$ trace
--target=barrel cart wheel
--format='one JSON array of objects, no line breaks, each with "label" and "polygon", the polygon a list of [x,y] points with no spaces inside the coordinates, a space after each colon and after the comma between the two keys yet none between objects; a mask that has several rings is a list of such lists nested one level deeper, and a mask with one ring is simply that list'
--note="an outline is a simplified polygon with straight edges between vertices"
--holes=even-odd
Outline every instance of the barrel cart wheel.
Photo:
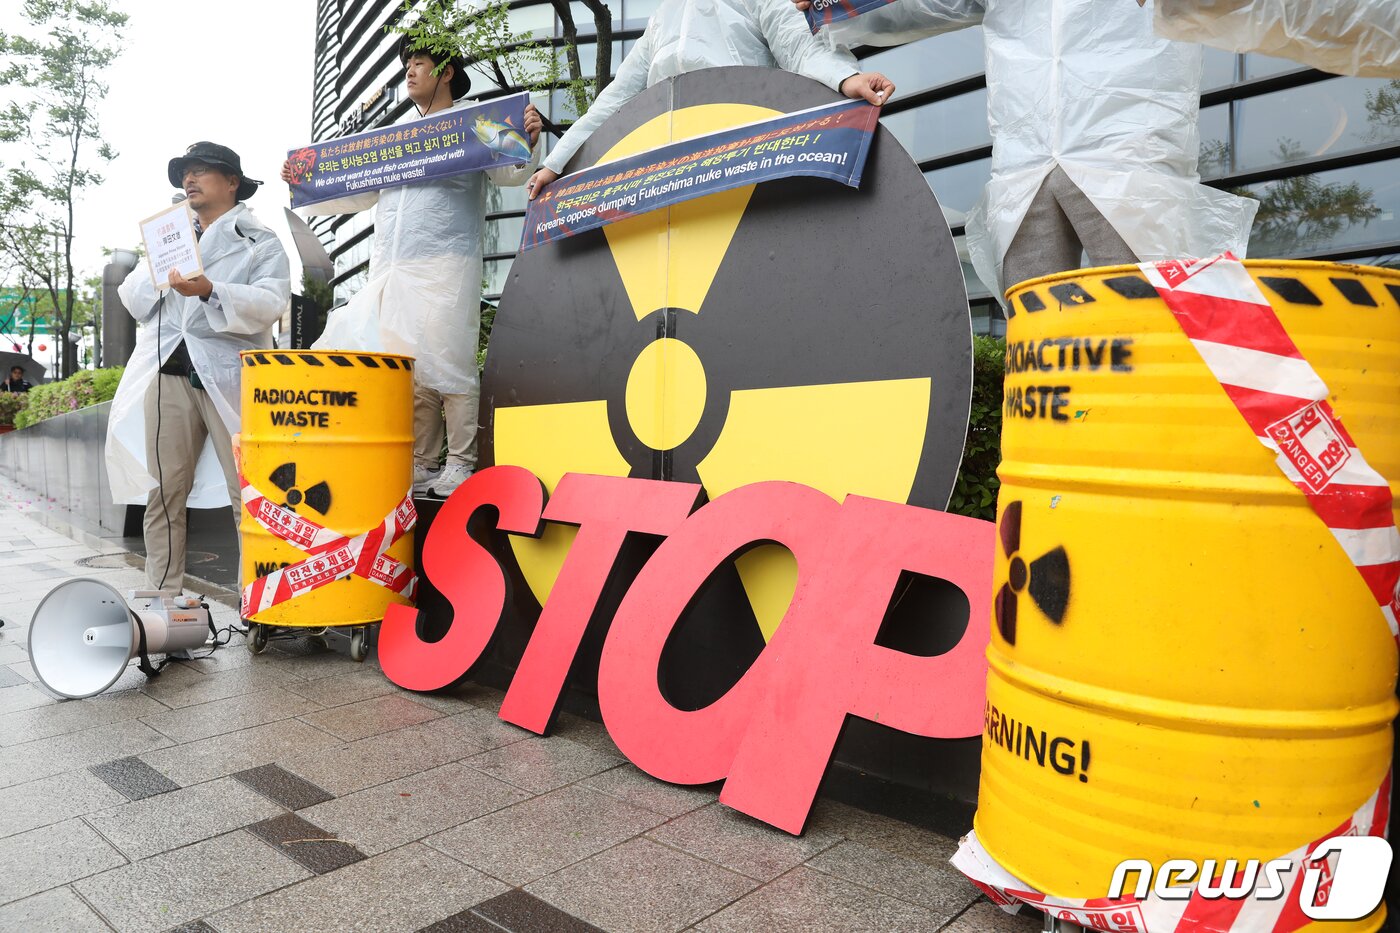
[{"label": "barrel cart wheel", "polygon": [[368,632],[368,626],[357,626],[352,629],[350,641],[350,657],[357,662],[362,662],[367,658],[369,649]]},{"label": "barrel cart wheel", "polygon": [[255,655],[261,654],[267,647],[269,635],[267,625],[254,622],[248,622],[248,636],[247,645],[250,652]]}]

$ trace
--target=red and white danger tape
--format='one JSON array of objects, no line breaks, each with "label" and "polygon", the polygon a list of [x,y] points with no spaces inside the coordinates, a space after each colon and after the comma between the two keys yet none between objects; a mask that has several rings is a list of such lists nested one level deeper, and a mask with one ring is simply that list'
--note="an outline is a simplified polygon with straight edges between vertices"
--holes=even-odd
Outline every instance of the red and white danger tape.
[{"label": "red and white danger tape", "polygon": [[[1387,777],[1378,790],[1349,818],[1333,831],[1282,856],[1294,866],[1282,876],[1289,886],[1285,895],[1266,901],[1247,894],[1240,898],[1206,897],[1194,892],[1189,899],[1169,900],[1151,895],[1139,901],[1133,897],[1084,899],[1056,898],[1041,894],[999,865],[983,847],[973,831],[963,838],[951,862],[993,901],[1012,913],[1025,904],[1056,918],[1070,921],[1088,930],[1115,933],[1292,933],[1313,922],[1303,914],[1300,901],[1306,858],[1322,842],[1343,835],[1386,835],[1388,824],[1391,776]],[[1316,866],[1324,869],[1324,886],[1328,884],[1340,858],[1335,852]],[[1261,876],[1256,888],[1265,884]],[[1319,886],[1319,897],[1326,889]]]},{"label": "red and white danger tape", "polygon": [[1400,607],[1400,536],[1394,520],[1392,495],[1387,480],[1369,465],[1327,400],[1329,390],[1287,333],[1272,306],[1239,260],[1227,253],[1212,260],[1146,263],[1140,267],[1260,442],[1275,453],[1279,469],[1302,491],[1369,587],[1392,635],[1400,635],[1396,617]]},{"label": "red and white danger tape", "polygon": [[262,611],[343,578],[358,576],[412,600],[416,594],[417,578],[413,569],[386,554],[387,549],[415,526],[417,517],[411,496],[407,495],[377,526],[353,538],[327,528],[271,501],[240,475],[243,503],[249,515],[271,534],[307,553],[306,559],[258,578],[243,589],[241,596],[241,613],[244,618],[252,618]]},{"label": "red and white danger tape", "polygon": [[[1278,467],[1301,491],[1352,562],[1370,590],[1392,636],[1397,636],[1397,610],[1400,606],[1400,534],[1395,525],[1390,485],[1366,460],[1328,402],[1329,390],[1285,330],[1270,303],[1239,260],[1229,252],[1213,259],[1146,263],[1139,266],[1260,442],[1275,454]],[[1281,857],[1293,863],[1287,895],[1268,901],[1247,895],[1237,899],[1191,896],[1189,900],[1139,899],[1062,899],[1040,894],[1000,866],[970,832],[951,861],[995,902],[1012,911],[1024,904],[1086,928],[1117,933],[1291,933],[1312,922],[1303,914],[1299,902],[1303,861],[1321,842],[1342,835],[1388,835],[1391,774],[1376,792],[1339,828]],[[1336,869],[1337,854],[1326,860],[1329,872]]]}]

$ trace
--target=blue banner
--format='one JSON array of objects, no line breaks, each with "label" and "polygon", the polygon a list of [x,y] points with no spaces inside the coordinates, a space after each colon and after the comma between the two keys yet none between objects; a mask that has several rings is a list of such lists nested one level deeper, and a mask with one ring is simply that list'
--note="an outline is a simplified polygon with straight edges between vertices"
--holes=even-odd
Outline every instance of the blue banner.
[{"label": "blue banner", "polygon": [[523,92],[513,96],[438,112],[420,119],[307,146],[287,153],[292,167],[292,207],[297,207],[358,193],[453,176],[475,171],[529,162],[531,148],[524,128],[524,111],[529,95]]},{"label": "blue banner", "polygon": [[885,6],[894,0],[813,0],[805,14],[812,32],[816,33],[823,26],[853,18],[875,9]]},{"label": "blue banner", "polygon": [[862,101],[842,101],[669,144],[629,157],[594,166],[556,180],[529,204],[520,248],[524,250],[671,205],[734,188],[791,176],[817,176],[858,188],[880,109]]}]

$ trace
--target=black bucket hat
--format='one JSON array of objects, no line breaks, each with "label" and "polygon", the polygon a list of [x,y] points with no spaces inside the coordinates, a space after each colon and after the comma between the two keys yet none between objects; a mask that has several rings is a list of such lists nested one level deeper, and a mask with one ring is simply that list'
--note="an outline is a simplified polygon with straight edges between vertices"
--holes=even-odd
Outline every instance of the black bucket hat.
[{"label": "black bucket hat", "polygon": [[235,196],[241,201],[251,197],[263,182],[249,178],[243,172],[239,155],[228,147],[207,141],[199,141],[189,146],[184,155],[171,159],[168,166],[168,179],[175,188],[183,187],[183,177],[188,164],[194,162],[211,165],[238,176],[241,180]]},{"label": "black bucket hat", "polygon": [[[453,67],[453,76],[449,83],[450,94],[455,101],[465,96],[470,92],[471,80],[462,57],[456,54],[446,57],[446,63]],[[406,35],[401,38],[399,46],[399,56],[401,63],[406,65],[409,58],[417,54],[427,56],[437,65],[443,64],[443,58],[429,49],[416,49],[412,48],[414,40]]]}]

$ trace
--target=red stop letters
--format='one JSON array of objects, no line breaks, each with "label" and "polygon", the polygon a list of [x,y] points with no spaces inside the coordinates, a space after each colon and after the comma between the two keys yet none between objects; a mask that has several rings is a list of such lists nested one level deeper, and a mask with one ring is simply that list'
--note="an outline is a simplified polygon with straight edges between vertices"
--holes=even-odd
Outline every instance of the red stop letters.
[{"label": "red stop letters", "polygon": [[[505,579],[489,554],[466,535],[467,520],[481,506],[496,506],[501,530],[537,536],[541,519],[577,525],[579,532],[531,637],[501,709],[501,718],[544,735],[552,723],[585,630],[627,532],[667,536],[630,586],[608,630],[598,674],[599,701],[606,727],[621,751],[638,767],[663,780],[690,784],[724,780],[723,803],[794,834],[801,832],[845,719],[854,715],[921,736],[956,738],[977,735],[981,731],[995,533],[993,524],[916,507],[852,496],[840,504],[814,489],[788,482],[764,482],[734,490],[692,512],[701,490],[696,485],[578,474],[564,476],[546,509],[539,481],[519,467],[494,467],[476,474],[449,499],[428,534],[422,570],[454,607],[453,625],[443,640],[427,644],[416,635],[416,610],[396,606],[386,614],[378,650],[389,679],[410,690],[438,689],[460,679],[486,651],[504,607]],[[667,703],[658,686],[658,667],[668,636],[693,596],[716,567],[756,542],[777,542],[793,552],[799,569],[796,592],[777,632],[754,664],[728,693],[704,709],[683,712]],[[874,644],[892,592],[903,569],[941,578],[958,586],[968,598],[971,619],[961,639],[948,653],[920,658]]]}]

